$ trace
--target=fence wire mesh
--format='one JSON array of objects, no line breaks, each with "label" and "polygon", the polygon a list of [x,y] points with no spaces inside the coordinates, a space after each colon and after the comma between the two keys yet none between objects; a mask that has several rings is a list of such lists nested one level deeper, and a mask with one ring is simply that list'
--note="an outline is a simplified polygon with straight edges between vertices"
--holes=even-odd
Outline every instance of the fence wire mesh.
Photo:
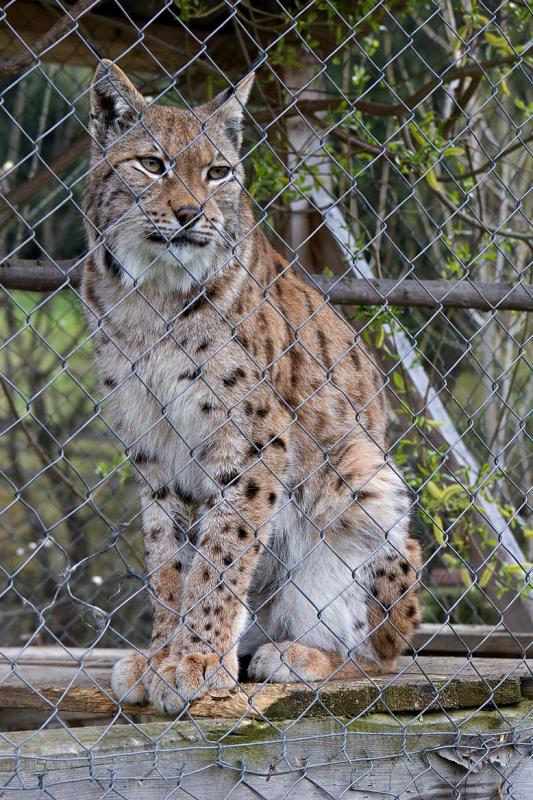
[{"label": "fence wire mesh", "polygon": [[[27,2],[5,2],[0,18],[0,278],[1,296],[0,631],[0,784],[4,797],[311,798],[371,797],[530,798],[533,779],[531,728],[532,562],[528,494],[531,478],[530,260],[531,104],[530,10],[527,3],[226,0]],[[126,651],[134,652],[126,666],[111,669]]]}]

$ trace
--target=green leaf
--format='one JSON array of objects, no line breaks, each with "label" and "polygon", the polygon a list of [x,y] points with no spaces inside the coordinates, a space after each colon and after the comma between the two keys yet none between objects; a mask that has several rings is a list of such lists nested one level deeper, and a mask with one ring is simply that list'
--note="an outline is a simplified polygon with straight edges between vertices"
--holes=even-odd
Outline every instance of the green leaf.
[{"label": "green leaf", "polygon": [[427,139],[424,137],[415,124],[410,124],[409,129],[412,136],[420,145],[425,146],[428,144]]},{"label": "green leaf", "polygon": [[461,577],[463,581],[463,584],[467,587],[471,586],[472,582],[472,579],[469,571],[466,567],[462,567],[460,570]]},{"label": "green leaf", "polygon": [[444,527],[443,522],[440,516],[434,514],[434,522],[432,526],[434,535],[439,545],[444,545]]},{"label": "green leaf", "polygon": [[493,571],[491,567],[486,567],[482,574],[481,578],[478,582],[479,588],[485,588],[489,582]]},{"label": "green leaf", "polygon": [[463,148],[458,146],[448,146],[444,151],[443,155],[451,157],[451,156],[455,156],[464,155],[464,151],[465,152]]},{"label": "green leaf", "polygon": [[443,501],[445,502],[453,497],[458,494],[462,494],[464,492],[463,487],[459,484],[452,484],[445,489],[443,493]]},{"label": "green leaf", "polygon": [[514,50],[503,35],[498,35],[487,31],[484,33],[484,37],[487,43],[499,50],[507,54],[514,55]]},{"label": "green leaf", "polygon": [[399,392],[405,392],[405,382],[402,375],[396,372],[392,373],[392,380],[395,387]]},{"label": "green leaf", "polygon": [[431,481],[426,484],[426,488],[432,498],[441,502],[443,498],[443,490],[437,487],[436,482]]},{"label": "green leaf", "polygon": [[437,177],[435,170],[432,168],[426,173],[425,178],[429,186],[435,191],[441,192],[441,186]]}]

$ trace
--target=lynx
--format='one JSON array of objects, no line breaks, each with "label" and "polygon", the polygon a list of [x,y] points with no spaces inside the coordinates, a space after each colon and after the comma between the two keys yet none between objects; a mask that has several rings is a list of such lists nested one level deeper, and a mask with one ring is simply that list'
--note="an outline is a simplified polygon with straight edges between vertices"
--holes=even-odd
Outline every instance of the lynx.
[{"label": "lynx", "polygon": [[421,550],[408,533],[409,495],[385,444],[386,414],[381,374],[351,326],[275,251],[255,221],[246,194],[241,159],[243,111],[252,86],[253,74],[206,104],[190,110],[148,103],[116,65],[104,60],[91,85],[92,164],[85,204],[89,247],[82,287],[103,394],[101,410],[124,444],[138,481],[145,547],[146,582],[153,607],[153,634],[148,653],[133,652],[115,665],[111,683],[118,700],[139,703],[150,701],[164,713],[177,714],[187,702],[210,689],[233,687],[237,683],[239,658],[248,662],[248,678],[257,681],[312,681],[391,670],[420,618],[416,592]]}]

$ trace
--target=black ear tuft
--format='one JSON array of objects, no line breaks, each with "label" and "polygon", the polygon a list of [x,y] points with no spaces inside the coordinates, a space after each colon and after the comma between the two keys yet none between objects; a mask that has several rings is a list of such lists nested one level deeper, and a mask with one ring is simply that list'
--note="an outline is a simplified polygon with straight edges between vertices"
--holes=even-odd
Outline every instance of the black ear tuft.
[{"label": "black ear tuft", "polygon": [[237,151],[240,148],[242,140],[242,126],[239,120],[232,119],[227,119],[225,123],[225,127],[226,133],[229,139]]},{"label": "black ear tuft", "polygon": [[104,94],[103,93],[99,95],[99,117],[100,121],[105,127],[109,127],[114,122],[115,122],[118,116],[115,102],[110,95]]}]

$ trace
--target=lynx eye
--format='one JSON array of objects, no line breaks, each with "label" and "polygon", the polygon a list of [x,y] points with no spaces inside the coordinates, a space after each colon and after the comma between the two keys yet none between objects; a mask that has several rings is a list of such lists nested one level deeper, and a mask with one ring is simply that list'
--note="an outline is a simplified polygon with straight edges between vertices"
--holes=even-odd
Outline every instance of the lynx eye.
[{"label": "lynx eye", "polygon": [[214,166],[209,168],[207,172],[207,176],[208,180],[217,181],[221,180],[225,178],[229,175],[230,171],[230,167],[226,166]]},{"label": "lynx eye", "polygon": [[162,174],[165,170],[165,166],[162,160],[158,158],[154,157],[144,157],[138,159],[143,168],[152,173],[157,174]]}]

